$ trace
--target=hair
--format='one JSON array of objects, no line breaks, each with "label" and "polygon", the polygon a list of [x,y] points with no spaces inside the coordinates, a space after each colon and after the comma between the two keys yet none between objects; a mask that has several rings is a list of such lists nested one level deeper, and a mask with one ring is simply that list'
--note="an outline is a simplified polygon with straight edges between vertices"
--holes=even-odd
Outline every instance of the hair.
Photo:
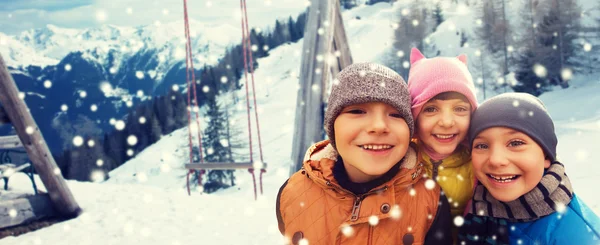
[{"label": "hair", "polygon": [[466,96],[458,92],[450,91],[446,92],[440,93],[435,96],[428,101],[437,100],[446,100],[459,99],[465,102],[470,103]]}]

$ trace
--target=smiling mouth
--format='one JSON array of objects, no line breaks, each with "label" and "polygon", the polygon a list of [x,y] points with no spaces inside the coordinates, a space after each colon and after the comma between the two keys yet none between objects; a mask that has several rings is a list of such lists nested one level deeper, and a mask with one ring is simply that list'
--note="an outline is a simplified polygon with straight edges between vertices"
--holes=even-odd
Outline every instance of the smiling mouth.
[{"label": "smiling mouth", "polygon": [[433,134],[433,136],[439,139],[444,139],[442,140],[450,139],[457,136],[457,134]]},{"label": "smiling mouth", "polygon": [[486,174],[488,177],[494,181],[501,183],[506,183],[511,182],[519,178],[522,175],[501,175],[503,176],[498,175]]},{"label": "smiling mouth", "polygon": [[388,150],[394,147],[393,145],[385,145],[371,144],[367,144],[365,145],[359,145],[359,147],[365,150],[377,151],[381,151]]}]

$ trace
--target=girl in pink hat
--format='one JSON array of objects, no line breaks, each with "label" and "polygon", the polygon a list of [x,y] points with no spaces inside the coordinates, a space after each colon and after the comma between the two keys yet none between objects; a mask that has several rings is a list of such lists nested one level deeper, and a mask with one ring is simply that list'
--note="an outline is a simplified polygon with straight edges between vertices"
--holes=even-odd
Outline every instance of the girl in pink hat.
[{"label": "girl in pink hat", "polygon": [[451,212],[453,217],[462,215],[466,205],[472,196],[475,180],[472,169],[469,149],[465,144],[470,123],[471,115],[477,106],[474,84],[470,73],[467,68],[467,58],[464,54],[457,57],[443,57],[427,58],[417,49],[413,47],[410,58],[411,64],[408,81],[408,87],[412,101],[412,114],[415,121],[415,136],[413,140],[418,146],[418,159],[425,167],[427,177],[437,181],[442,188],[448,199],[451,206]]}]

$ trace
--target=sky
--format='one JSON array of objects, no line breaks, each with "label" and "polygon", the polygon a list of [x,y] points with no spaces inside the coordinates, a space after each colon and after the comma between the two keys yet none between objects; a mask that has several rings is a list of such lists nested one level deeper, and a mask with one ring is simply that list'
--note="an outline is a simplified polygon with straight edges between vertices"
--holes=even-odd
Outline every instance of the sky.
[{"label": "sky", "polygon": [[[23,31],[35,28],[41,28],[49,24],[67,28],[88,28],[106,24],[110,24],[122,26],[136,26],[154,24],[158,22],[165,23],[183,19],[183,0],[69,0],[0,0],[0,31],[10,35],[15,35]],[[240,8],[239,1],[233,0],[190,0],[187,5],[190,18],[200,21],[236,21],[239,25]],[[247,0],[247,7],[250,26],[262,26],[269,23],[252,23],[253,16],[258,17],[266,14],[277,17],[286,18],[291,14],[295,17],[298,13],[305,9],[306,2],[301,0]]]}]

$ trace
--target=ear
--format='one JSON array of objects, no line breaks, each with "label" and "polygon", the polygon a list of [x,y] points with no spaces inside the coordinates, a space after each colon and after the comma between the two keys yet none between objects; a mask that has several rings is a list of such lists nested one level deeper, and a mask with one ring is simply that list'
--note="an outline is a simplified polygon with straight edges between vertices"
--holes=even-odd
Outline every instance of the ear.
[{"label": "ear", "polygon": [[458,59],[467,66],[467,58],[466,54],[462,54],[458,56],[457,55],[457,59]]},{"label": "ear", "polygon": [[420,60],[425,58],[425,56],[416,48],[412,48],[411,50],[410,61],[412,66],[415,62],[416,62]]},{"label": "ear", "polygon": [[546,169],[550,167],[551,163],[551,162],[547,157],[544,162],[544,168]]}]

